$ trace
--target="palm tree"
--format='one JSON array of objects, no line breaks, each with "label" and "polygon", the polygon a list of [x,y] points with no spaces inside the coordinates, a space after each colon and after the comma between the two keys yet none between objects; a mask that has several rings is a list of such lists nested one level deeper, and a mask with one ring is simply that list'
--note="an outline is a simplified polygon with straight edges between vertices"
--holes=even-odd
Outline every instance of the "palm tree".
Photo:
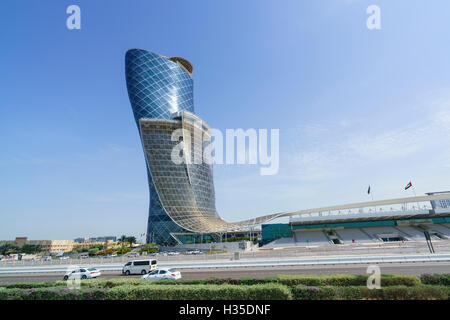
[{"label": "palm tree", "polygon": [[137,240],[136,239],[134,236],[129,236],[131,237],[127,237],[127,239],[126,239],[129,244],[130,244],[130,249],[134,243],[136,243]]},{"label": "palm tree", "polygon": [[119,244],[120,242],[123,249],[123,247],[124,243],[128,241],[126,240],[128,239],[126,235],[122,235],[118,240]]}]

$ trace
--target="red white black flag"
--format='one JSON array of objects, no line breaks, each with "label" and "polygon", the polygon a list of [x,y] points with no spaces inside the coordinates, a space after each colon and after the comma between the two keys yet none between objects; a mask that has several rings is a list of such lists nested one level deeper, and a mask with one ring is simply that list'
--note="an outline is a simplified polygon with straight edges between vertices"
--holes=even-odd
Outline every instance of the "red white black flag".
[{"label": "red white black flag", "polygon": [[410,189],[408,188],[412,187],[412,183],[410,182],[405,186],[405,190]]}]

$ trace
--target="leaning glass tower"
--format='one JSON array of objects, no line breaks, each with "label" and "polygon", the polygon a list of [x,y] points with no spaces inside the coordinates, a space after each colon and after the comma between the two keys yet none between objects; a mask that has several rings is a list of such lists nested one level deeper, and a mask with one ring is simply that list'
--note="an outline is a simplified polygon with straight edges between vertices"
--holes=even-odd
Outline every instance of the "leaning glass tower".
[{"label": "leaning glass tower", "polygon": [[[194,113],[193,92],[192,65],[185,59],[178,57],[167,58],[143,49],[132,49],[127,51],[125,61],[126,80],[128,93],[134,116],[138,129],[140,129],[139,120],[144,118],[161,119],[169,119],[173,113],[185,110]],[[146,241],[166,245],[174,245],[174,240],[169,233],[183,232],[187,231],[175,223],[166,213],[157,194],[149,169],[147,164],[147,171],[150,195],[149,215]]]},{"label": "leaning glass tower", "polygon": [[[135,119],[139,132],[146,161],[150,195],[150,203],[146,242],[155,242],[160,245],[174,245],[179,243],[177,236],[188,233],[212,233],[219,234],[241,230],[275,218],[281,214],[274,214],[234,223],[228,223],[220,218],[216,210],[212,163],[195,160],[203,157],[207,144],[211,142],[210,128],[204,121],[194,114],[193,95],[192,65],[185,59],[178,57],[167,58],[142,49],[131,49],[126,54],[126,78],[128,93]],[[178,150],[183,159],[180,163],[173,162],[173,150]],[[172,133],[182,131],[181,141],[174,141]]]}]

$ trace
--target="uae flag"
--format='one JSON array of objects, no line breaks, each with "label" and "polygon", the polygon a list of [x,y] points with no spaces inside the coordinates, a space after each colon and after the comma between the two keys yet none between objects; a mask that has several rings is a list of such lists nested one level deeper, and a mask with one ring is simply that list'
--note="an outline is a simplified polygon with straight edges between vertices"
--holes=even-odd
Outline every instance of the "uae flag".
[{"label": "uae flag", "polygon": [[410,182],[405,186],[405,190],[410,189],[408,188],[412,187],[412,183]]},{"label": "uae flag", "polygon": [[370,194],[371,190],[370,184],[368,188],[367,194]]}]

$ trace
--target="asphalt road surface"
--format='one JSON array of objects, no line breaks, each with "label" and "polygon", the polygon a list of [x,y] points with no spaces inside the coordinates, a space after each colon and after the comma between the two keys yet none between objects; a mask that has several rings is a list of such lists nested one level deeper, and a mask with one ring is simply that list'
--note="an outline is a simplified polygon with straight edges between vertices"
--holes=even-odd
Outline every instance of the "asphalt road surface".
[{"label": "asphalt road surface", "polygon": [[[181,271],[183,279],[205,279],[214,277],[217,278],[235,278],[250,277],[257,278],[270,277],[282,274],[365,274],[369,265],[342,265],[338,266],[305,266],[281,267],[243,268],[221,269],[186,269]],[[426,273],[450,273],[450,264],[446,263],[404,263],[400,264],[379,264],[382,273],[389,274],[399,274],[420,275]],[[64,274],[56,272],[54,273],[38,273],[16,274],[0,274],[0,285],[3,284],[17,282],[41,282],[62,280]],[[106,271],[102,273],[101,278],[109,279],[116,278],[139,278],[140,275],[123,276],[119,271]]]}]

